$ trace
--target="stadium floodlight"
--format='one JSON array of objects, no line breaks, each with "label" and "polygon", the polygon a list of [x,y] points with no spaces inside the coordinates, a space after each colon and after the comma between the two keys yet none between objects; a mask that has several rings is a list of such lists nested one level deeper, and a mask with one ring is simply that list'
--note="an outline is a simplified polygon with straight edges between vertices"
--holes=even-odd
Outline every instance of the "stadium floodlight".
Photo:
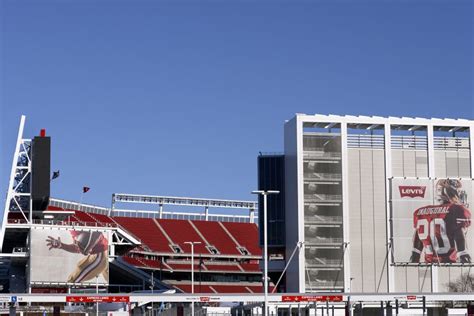
[{"label": "stadium floodlight", "polygon": [[271,194],[278,194],[281,192],[277,190],[256,190],[251,193],[256,194],[263,196],[263,208],[264,218],[263,222],[264,230],[264,285],[264,316],[268,315],[268,247],[267,224],[267,196]]},{"label": "stadium floodlight", "polygon": [[[189,244],[191,247],[191,291],[193,295],[194,293],[194,245],[199,244],[201,244],[201,242],[191,241],[186,241],[188,242],[184,242],[184,244]],[[192,316],[193,314],[194,316],[194,300],[192,300],[191,305]]]}]

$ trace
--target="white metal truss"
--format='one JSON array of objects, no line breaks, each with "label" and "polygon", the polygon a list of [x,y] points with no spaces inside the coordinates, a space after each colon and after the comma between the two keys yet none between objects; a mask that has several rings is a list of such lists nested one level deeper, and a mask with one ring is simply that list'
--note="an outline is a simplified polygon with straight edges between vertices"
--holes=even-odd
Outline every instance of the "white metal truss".
[{"label": "white metal truss", "polygon": [[8,218],[8,214],[12,211],[21,213],[27,223],[30,223],[32,219],[32,208],[30,188],[31,176],[31,139],[23,139],[23,133],[26,117],[22,114],[20,121],[17,140],[12,165],[11,172],[3,216],[3,220],[1,225],[0,240],[0,251],[2,250]]},{"label": "white metal truss", "polygon": [[114,193],[112,196],[112,206],[108,215],[112,215],[113,211],[123,211],[115,208],[116,203],[148,204],[159,206],[159,218],[162,218],[163,214],[163,206],[166,205],[182,206],[197,207],[204,207],[204,212],[205,220],[208,220],[209,215],[209,208],[240,209],[244,209],[249,210],[249,215],[248,217],[250,222],[254,222],[255,218],[255,212],[258,206],[258,203],[253,201],[231,200],[196,198],[163,196],[130,194],[120,193]]},{"label": "white metal truss", "polygon": [[156,196],[150,195],[141,195],[131,194],[115,193],[112,197],[112,203],[113,207],[116,202],[129,203],[155,204],[160,205],[169,205],[192,206],[197,206],[221,208],[246,209],[257,209],[257,202],[251,201],[228,200],[216,199],[193,198],[185,197]]}]

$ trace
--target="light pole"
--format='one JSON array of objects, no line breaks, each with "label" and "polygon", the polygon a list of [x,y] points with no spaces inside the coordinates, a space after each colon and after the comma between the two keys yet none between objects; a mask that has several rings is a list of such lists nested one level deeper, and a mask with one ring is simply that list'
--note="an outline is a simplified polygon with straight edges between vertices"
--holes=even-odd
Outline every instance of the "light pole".
[{"label": "light pole", "polygon": [[151,284],[150,286],[152,295],[151,308],[151,312],[152,316],[154,316],[154,312],[153,308],[154,306],[153,302],[154,286],[154,271],[151,271]]},{"label": "light pole", "polygon": [[[184,242],[185,244],[189,244],[191,247],[191,291],[193,295],[194,293],[194,245],[197,244],[201,244],[201,242],[194,242],[190,241],[188,242]],[[191,307],[192,315],[194,315],[194,297],[191,303]]]},{"label": "light pole", "polygon": [[[98,275],[96,275],[96,294],[100,293],[99,292],[98,277]],[[97,300],[96,307],[96,315],[98,316],[99,314],[99,303]]]},{"label": "light pole", "polygon": [[267,196],[270,194],[279,194],[281,191],[273,190],[257,190],[252,192],[252,194],[258,194],[263,196],[263,208],[264,218],[263,222],[264,230],[263,236],[264,234],[264,312],[264,316],[268,315],[268,247],[267,224]]}]

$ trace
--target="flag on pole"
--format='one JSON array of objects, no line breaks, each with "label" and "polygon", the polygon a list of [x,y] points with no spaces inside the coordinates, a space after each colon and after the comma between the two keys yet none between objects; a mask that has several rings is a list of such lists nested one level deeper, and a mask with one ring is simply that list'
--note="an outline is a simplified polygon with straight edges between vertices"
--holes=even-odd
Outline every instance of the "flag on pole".
[{"label": "flag on pole", "polygon": [[83,187],[83,193],[85,193],[89,191],[90,189],[90,187]]},{"label": "flag on pole", "polygon": [[53,174],[51,180],[53,180],[59,177],[60,175],[60,170],[56,170],[58,171],[53,171]]}]

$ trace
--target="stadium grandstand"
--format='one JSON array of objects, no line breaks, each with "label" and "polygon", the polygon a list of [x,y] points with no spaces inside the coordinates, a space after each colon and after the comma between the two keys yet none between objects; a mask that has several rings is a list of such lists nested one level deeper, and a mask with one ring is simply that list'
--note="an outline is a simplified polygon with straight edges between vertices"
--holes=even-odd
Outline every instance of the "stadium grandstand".
[{"label": "stadium grandstand", "polygon": [[[0,234],[0,313],[68,314],[83,315],[230,315],[354,315],[459,315],[474,314],[471,268],[472,263],[468,252],[473,241],[471,233],[459,234],[458,258],[439,256],[433,263],[433,254],[422,259],[418,254],[425,250],[423,244],[409,242],[399,262],[394,260],[397,253],[385,242],[395,238],[391,230],[375,240],[367,234],[372,214],[390,215],[393,207],[400,213],[410,214],[434,199],[435,193],[449,195],[457,200],[441,210],[444,215],[452,208],[456,225],[449,226],[456,232],[465,232],[470,225],[468,206],[474,193],[472,149],[474,145],[474,126],[471,121],[434,121],[399,119],[322,117],[297,117],[288,123],[284,153],[259,156],[258,194],[261,202],[119,193],[112,194],[110,208],[50,197],[51,170],[50,165],[51,138],[42,129],[39,136],[30,139],[22,137],[26,118],[22,116],[15,149]],[[349,153],[391,155],[404,149],[402,158],[416,149],[414,161],[421,150],[411,145],[400,149],[380,145],[377,135],[370,135],[378,141],[367,148],[349,148],[348,134],[339,132],[350,126],[368,130],[385,126],[384,136],[390,138],[393,127],[412,122],[409,129],[420,130],[423,123],[431,131],[443,132],[447,128],[464,133],[447,139],[447,155],[451,153],[451,142],[459,152],[454,161],[457,167],[452,169],[453,158],[433,169],[447,170],[441,181],[426,177],[428,169],[425,158],[419,167],[406,170],[426,173],[413,176],[407,173],[398,179],[386,177],[382,156],[378,157],[377,174],[366,168],[354,175],[345,170]],[[370,200],[385,197],[379,207],[371,213],[355,221],[347,215],[366,210],[358,203],[345,203],[346,199],[363,193],[348,186],[347,179],[373,173],[384,181],[372,186]],[[412,219],[401,217],[400,222],[408,223],[401,231],[413,241]],[[265,234],[256,223],[267,228],[269,254],[266,259],[261,249]],[[264,289],[262,266],[268,266],[269,288]],[[387,218],[377,221],[379,229],[392,229]],[[429,140],[423,150],[433,155],[435,142]],[[352,226],[363,238],[351,238],[347,233]],[[367,256],[376,242],[379,258]],[[316,150],[303,147],[308,139],[314,142]],[[372,262],[373,270],[358,270]],[[394,268],[405,273],[400,276],[390,273]],[[359,246],[366,254],[351,250]],[[358,125],[349,125],[348,119],[357,121]],[[423,230],[417,233],[427,240]],[[379,272],[369,281],[363,280]],[[442,154],[436,161],[445,161]],[[423,199],[427,191],[430,198]],[[269,192],[275,193],[267,199]]]},{"label": "stadium grandstand", "polygon": [[[22,137],[26,117],[22,117],[9,185],[0,237],[1,291],[7,293],[51,294],[56,293],[127,293],[134,292],[209,293],[213,294],[230,293],[254,294],[263,292],[260,264],[262,253],[259,246],[255,212],[258,203],[251,201],[245,201],[122,194],[113,194],[111,208],[97,206],[54,198],[50,197],[50,150],[51,138],[42,130],[40,135],[28,140]],[[136,206],[142,204],[156,206],[154,210],[141,210],[136,207],[120,208],[116,206],[131,203]],[[163,208],[174,206],[178,209],[169,212]],[[56,268],[52,274],[51,264],[55,264]],[[103,254],[106,259],[100,259]]]},{"label": "stadium grandstand", "polygon": [[[156,277],[171,288],[181,292],[191,292],[191,251],[189,241],[200,242],[194,248],[195,293],[257,293],[262,291],[261,279],[262,277],[259,262],[261,258],[261,251],[258,245],[258,227],[249,221],[251,217],[247,217],[247,222],[232,222],[232,220],[242,221],[245,216],[219,215],[208,216],[208,220],[194,220],[184,218],[191,216],[200,216],[195,213],[188,215],[178,212],[161,214],[168,217],[179,216],[184,219],[159,218],[159,212],[154,213],[137,211],[127,212],[83,204],[51,198],[47,210],[62,212],[68,214],[59,224],[63,225],[91,227],[117,227],[136,237],[141,243],[122,255],[115,258],[149,273],[154,272]],[[17,213],[10,213],[8,222],[12,223],[26,221]],[[214,221],[218,217],[224,218],[228,221]],[[134,216],[118,216],[127,213]],[[114,288],[115,284],[110,284],[110,291]],[[109,212],[118,215],[108,216]],[[142,216],[157,216],[151,218]]]}]

